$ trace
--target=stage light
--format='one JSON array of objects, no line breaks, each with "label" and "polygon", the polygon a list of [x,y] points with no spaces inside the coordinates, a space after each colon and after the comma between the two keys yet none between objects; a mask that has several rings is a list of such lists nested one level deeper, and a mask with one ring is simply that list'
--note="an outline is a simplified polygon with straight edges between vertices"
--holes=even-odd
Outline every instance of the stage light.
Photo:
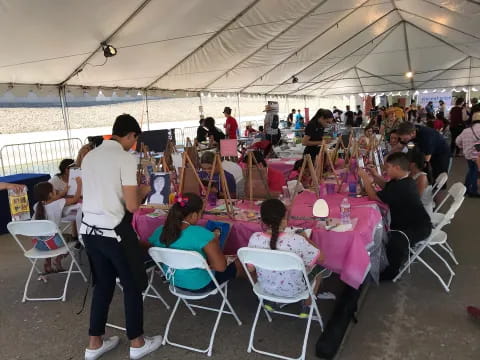
[{"label": "stage light", "polygon": [[409,79],[413,77],[413,72],[411,71],[409,71],[405,73],[405,77],[409,78]]},{"label": "stage light", "polygon": [[113,46],[104,42],[101,43],[101,44],[103,51],[105,57],[107,58],[115,56],[117,53],[117,49]]}]

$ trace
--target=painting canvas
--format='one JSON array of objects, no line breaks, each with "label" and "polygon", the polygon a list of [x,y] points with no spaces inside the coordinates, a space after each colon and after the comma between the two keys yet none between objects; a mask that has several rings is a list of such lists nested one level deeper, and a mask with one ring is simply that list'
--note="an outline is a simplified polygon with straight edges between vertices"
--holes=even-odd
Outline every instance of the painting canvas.
[{"label": "painting canvas", "polygon": [[210,220],[208,220],[205,227],[209,230],[215,233],[219,233],[219,240],[220,248],[223,249],[224,247],[229,234],[231,225],[229,223]]},{"label": "painting canvas", "polygon": [[150,179],[150,185],[152,190],[148,196],[147,201],[148,204],[168,204],[169,197],[170,191],[170,177],[168,173],[160,172],[152,172]]},{"label": "painting canvas", "polygon": [[8,190],[8,194],[11,216],[13,221],[18,221],[29,220],[31,219],[30,210],[27,191],[25,187],[24,190],[20,192],[16,192],[12,190]]}]

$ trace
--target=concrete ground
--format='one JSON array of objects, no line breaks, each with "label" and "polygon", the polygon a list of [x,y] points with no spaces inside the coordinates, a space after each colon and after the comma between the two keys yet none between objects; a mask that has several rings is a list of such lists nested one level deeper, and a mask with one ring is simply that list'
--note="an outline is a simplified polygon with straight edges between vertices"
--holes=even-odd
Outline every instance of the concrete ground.
[{"label": "concrete ground", "polygon": [[[358,316],[359,322],[352,326],[337,357],[342,360],[449,359],[480,359],[480,324],[467,316],[465,306],[480,303],[479,265],[480,241],[475,225],[480,208],[480,200],[467,198],[451,225],[446,228],[450,242],[460,262],[449,295],[445,292],[436,279],[419,264],[413,265],[411,274],[406,276],[397,284],[371,285],[361,304]],[[29,265],[10,235],[0,236],[0,360],[23,359],[43,359],[66,360],[83,358],[83,350],[87,340],[89,294],[85,310],[78,316],[86,287],[77,275],[71,281],[66,302],[29,302],[23,305],[20,300]],[[257,303],[246,280],[232,283],[228,296],[243,322],[243,326],[237,326],[232,317],[223,318],[218,329],[212,359],[264,359],[261,355],[247,353],[248,338]],[[262,317],[257,331],[256,346],[276,351],[288,356],[298,356],[304,328],[304,321],[275,317],[271,325]],[[171,340],[202,346],[207,344],[209,331],[214,321],[213,314],[200,312],[195,319],[182,307],[172,329]],[[145,330],[147,335],[163,334],[169,313],[158,300],[147,299],[145,305]],[[207,356],[167,346],[145,359],[203,359]],[[52,277],[46,285],[34,280],[30,295],[56,294],[61,290],[58,278]],[[103,359],[127,359],[128,349],[127,340],[119,330],[107,329],[107,335],[121,335],[121,345]],[[117,291],[109,317],[112,323],[123,324],[122,300]],[[306,359],[315,359],[314,349],[320,330],[318,324],[312,324]],[[453,167],[451,184],[462,179],[465,167],[462,159],[458,159]],[[319,306],[326,322],[333,307],[333,301],[320,301]],[[342,287],[334,277],[325,283],[325,289],[335,292]],[[172,306],[175,300],[168,293],[164,285],[156,283],[162,294]],[[439,263],[428,257],[432,264],[438,267]]]}]

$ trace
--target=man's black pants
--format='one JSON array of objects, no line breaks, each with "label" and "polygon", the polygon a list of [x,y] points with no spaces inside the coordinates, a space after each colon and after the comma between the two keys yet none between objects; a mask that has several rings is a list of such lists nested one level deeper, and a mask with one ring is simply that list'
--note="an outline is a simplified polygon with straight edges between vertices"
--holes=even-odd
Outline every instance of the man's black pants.
[{"label": "man's black pants", "polygon": [[116,284],[116,278],[118,277],[123,288],[125,313],[127,337],[131,340],[143,335],[143,305],[142,292],[140,288],[137,284],[126,257],[124,249],[116,238],[106,237],[95,235],[82,235],[91,264],[94,280],[94,288],[91,306],[89,336],[101,336],[105,334],[105,328],[107,321],[110,303],[111,303]]}]

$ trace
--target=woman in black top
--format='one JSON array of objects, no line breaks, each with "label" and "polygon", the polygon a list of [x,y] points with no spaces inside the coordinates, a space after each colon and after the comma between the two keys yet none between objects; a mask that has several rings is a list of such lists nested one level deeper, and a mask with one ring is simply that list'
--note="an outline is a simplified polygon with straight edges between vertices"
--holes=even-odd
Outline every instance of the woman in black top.
[{"label": "woman in black top", "polygon": [[203,142],[207,141],[207,137],[208,131],[205,126],[205,119],[201,118],[199,122],[199,126],[197,129],[197,136],[196,138],[198,142]]},{"label": "woman in black top", "polygon": [[220,140],[225,139],[225,134],[219,129],[215,126],[215,122],[214,118],[208,116],[205,120],[205,127],[207,128],[208,132],[208,136],[211,142],[218,144],[220,143]]},{"label": "woman in black top", "polygon": [[304,155],[309,154],[312,158],[313,161],[319,153],[325,129],[327,127],[333,122],[333,115],[331,111],[326,109],[319,109],[310,121],[307,126],[305,130],[305,134],[302,140],[302,144],[305,146]]}]

